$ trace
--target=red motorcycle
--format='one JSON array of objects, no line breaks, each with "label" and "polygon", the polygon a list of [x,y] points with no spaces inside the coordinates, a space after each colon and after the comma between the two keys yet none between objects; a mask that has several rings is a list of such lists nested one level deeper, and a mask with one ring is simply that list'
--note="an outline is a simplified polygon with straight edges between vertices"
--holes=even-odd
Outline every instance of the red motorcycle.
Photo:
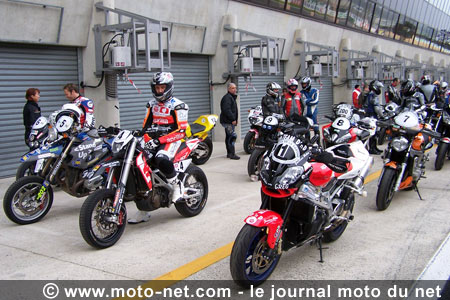
[{"label": "red motorcycle", "polygon": [[[99,190],[89,196],[85,201],[80,212],[79,224],[81,233],[86,242],[95,248],[105,248],[114,245],[120,238],[127,223],[127,214],[125,202],[134,201],[139,210],[150,211],[163,207],[170,207],[172,203],[171,198],[173,191],[172,185],[168,183],[166,178],[161,171],[150,166],[144,153],[144,141],[141,136],[143,132],[133,132],[123,129],[112,142],[112,150],[114,159],[103,164],[95,166],[93,172],[87,175],[89,182],[94,182],[104,174],[108,174],[106,189]],[[199,214],[206,205],[208,193],[208,184],[206,176],[200,168],[192,164],[190,154],[202,140],[194,137],[184,142],[173,160],[176,172],[184,187],[183,198],[174,203],[177,210],[183,217],[191,217]]]}]

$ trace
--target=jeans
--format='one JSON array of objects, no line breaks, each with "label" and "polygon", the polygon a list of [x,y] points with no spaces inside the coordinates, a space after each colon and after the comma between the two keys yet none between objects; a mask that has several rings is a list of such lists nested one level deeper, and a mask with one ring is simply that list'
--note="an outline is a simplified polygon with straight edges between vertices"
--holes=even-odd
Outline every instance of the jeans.
[{"label": "jeans", "polygon": [[225,143],[227,151],[227,155],[234,155],[235,153],[235,142],[237,138],[237,135],[235,131],[235,125],[230,124],[226,124],[222,123],[222,125],[225,129],[226,136],[225,139]]}]

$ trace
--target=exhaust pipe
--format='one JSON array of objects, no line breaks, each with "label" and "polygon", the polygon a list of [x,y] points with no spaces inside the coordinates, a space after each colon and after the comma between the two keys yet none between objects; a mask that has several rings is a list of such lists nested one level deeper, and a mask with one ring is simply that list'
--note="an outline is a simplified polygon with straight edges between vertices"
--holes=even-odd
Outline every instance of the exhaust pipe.
[{"label": "exhaust pipe", "polygon": [[353,182],[354,187],[358,190],[359,190],[363,187],[365,178],[368,174],[370,169],[373,164],[374,160],[372,156],[370,156],[368,161],[367,161],[365,165],[362,169],[360,173],[355,179]]}]

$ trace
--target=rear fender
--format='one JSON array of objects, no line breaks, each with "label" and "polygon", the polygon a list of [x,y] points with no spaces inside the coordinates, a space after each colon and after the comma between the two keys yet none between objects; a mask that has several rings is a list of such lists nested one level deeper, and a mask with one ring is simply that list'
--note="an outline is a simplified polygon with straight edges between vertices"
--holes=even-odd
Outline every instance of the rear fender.
[{"label": "rear fender", "polygon": [[182,161],[187,159],[191,153],[198,145],[202,140],[203,139],[197,138],[193,138],[185,141],[186,145],[186,147],[181,150],[182,151],[177,152],[174,158],[174,163]]},{"label": "rear fender", "polygon": [[273,211],[269,210],[258,210],[244,220],[245,223],[251,226],[260,228],[267,227],[267,242],[270,248],[274,249],[276,241],[281,238],[282,232],[281,227],[282,229],[283,220],[281,216],[277,213]]}]

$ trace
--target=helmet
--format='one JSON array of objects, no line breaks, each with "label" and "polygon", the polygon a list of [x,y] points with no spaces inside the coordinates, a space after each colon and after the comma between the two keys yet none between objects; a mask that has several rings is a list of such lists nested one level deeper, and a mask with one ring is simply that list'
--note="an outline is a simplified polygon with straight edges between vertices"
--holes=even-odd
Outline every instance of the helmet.
[{"label": "helmet", "polygon": [[429,75],[423,75],[421,81],[422,85],[426,85],[431,83],[431,79]]},{"label": "helmet", "polygon": [[267,84],[266,89],[266,94],[270,96],[277,97],[279,95],[278,93],[281,88],[280,85],[275,82],[271,82]]},{"label": "helmet", "polygon": [[385,86],[382,83],[377,80],[374,80],[369,83],[369,90],[375,92],[375,94],[380,95],[381,93],[381,89]]},{"label": "helmet", "polygon": [[56,122],[55,126],[58,132],[63,133],[69,131],[69,130],[74,122],[78,124],[76,128],[78,131],[81,127],[81,118],[84,114],[81,108],[76,104],[72,103],[68,103],[63,105],[61,110],[57,114],[55,118],[55,122]]},{"label": "helmet", "polygon": [[443,91],[447,90],[448,86],[448,83],[446,82],[442,82],[441,85],[441,90],[443,90]]},{"label": "helmet", "polygon": [[310,77],[303,77],[301,80],[302,89],[305,90],[309,90],[311,87],[311,81]]},{"label": "helmet", "polygon": [[[155,73],[152,79],[151,84],[152,93],[155,99],[160,102],[164,102],[171,99],[173,94],[173,75],[169,72],[157,72],[159,73]],[[166,85],[165,89],[163,93],[157,93],[156,90],[156,85]]]},{"label": "helmet", "polygon": [[298,88],[298,84],[297,80],[293,79],[289,79],[286,84],[287,88],[292,92],[296,92],[296,91]]},{"label": "helmet", "polygon": [[403,96],[412,96],[415,92],[416,87],[413,80],[409,79],[405,81],[401,84],[401,86],[400,91]]}]

